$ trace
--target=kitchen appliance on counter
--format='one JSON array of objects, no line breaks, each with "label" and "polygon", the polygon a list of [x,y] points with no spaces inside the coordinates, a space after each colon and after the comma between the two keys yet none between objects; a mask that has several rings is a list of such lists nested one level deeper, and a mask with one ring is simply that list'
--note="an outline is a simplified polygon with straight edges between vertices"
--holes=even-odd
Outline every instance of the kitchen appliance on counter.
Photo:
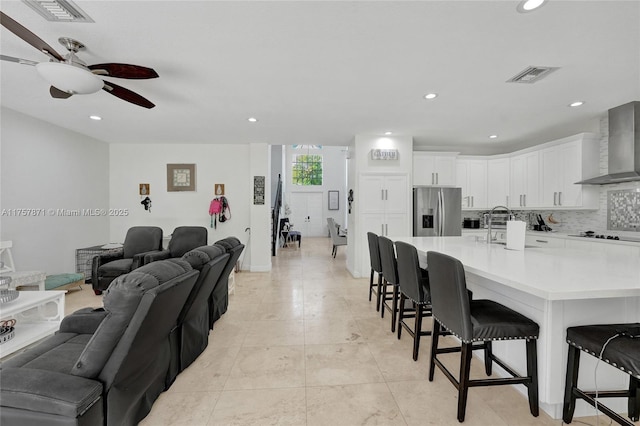
[{"label": "kitchen appliance on counter", "polygon": [[479,229],[480,227],[480,219],[478,218],[469,218],[467,217],[463,219],[463,228],[468,229]]},{"label": "kitchen appliance on counter", "polygon": [[491,228],[495,230],[498,229],[507,229],[507,222],[510,220],[514,220],[514,216],[510,213],[504,212],[506,213],[492,213],[494,214],[486,213],[483,216],[483,228],[488,230],[489,226],[490,221],[491,223]]},{"label": "kitchen appliance on counter", "polygon": [[413,188],[413,236],[461,236],[462,214],[462,205],[461,188],[447,187],[419,186]]}]

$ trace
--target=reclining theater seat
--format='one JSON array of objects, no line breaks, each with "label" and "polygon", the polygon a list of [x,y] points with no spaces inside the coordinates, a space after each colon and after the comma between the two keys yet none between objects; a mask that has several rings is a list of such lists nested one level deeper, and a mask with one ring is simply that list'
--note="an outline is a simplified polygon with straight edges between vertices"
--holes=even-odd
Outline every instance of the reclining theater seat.
[{"label": "reclining theater seat", "polygon": [[99,255],[93,258],[92,267],[92,286],[96,294],[101,294],[102,291],[107,289],[110,283],[119,276],[128,273],[144,264],[144,256],[148,254],[162,250],[162,246],[163,232],[161,228],[153,226],[136,226],[130,228],[127,232],[123,245],[122,250],[116,252]]},{"label": "reclining theater seat", "polygon": [[148,414],[154,401],[164,389],[170,364],[169,332],[175,327],[178,316],[199,274],[187,262],[182,260],[169,260],[151,263],[116,279],[107,290],[103,299],[104,309],[84,308],[64,318],[59,331],[36,346],[2,363],[0,373],[0,423],[10,425],[135,425]]},{"label": "reclining theater seat", "polygon": [[171,236],[167,249],[161,251],[148,253],[144,257],[144,265],[154,261],[170,259],[171,258],[180,258],[189,251],[198,247],[207,246],[208,236],[207,228],[199,226],[181,226],[175,228]]},{"label": "reclining theater seat", "polygon": [[240,240],[234,237],[228,237],[214,243],[225,248],[230,257],[223,271],[220,281],[215,287],[209,301],[210,309],[210,328],[213,329],[214,322],[222,316],[226,312],[228,305],[228,281],[230,273],[235,266],[245,246]]},{"label": "reclining theater seat", "polygon": [[222,246],[214,245],[199,247],[190,251],[181,258],[186,261],[196,270],[200,271],[198,278],[178,318],[177,325],[171,333],[171,350],[172,356],[170,373],[167,379],[167,387],[171,385],[179,373],[189,366],[206,348],[208,344],[209,326],[209,298],[215,286],[219,283],[221,276],[230,256]]}]

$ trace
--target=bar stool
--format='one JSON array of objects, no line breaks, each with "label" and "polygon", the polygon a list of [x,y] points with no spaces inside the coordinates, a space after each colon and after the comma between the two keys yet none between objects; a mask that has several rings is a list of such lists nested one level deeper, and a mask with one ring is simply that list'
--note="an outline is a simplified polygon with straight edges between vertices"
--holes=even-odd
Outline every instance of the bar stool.
[{"label": "bar stool", "polygon": [[[371,267],[369,289],[369,302],[372,298],[372,293],[376,293],[376,310],[380,311],[380,306],[382,283],[383,278],[378,237],[377,233],[367,232],[367,236],[369,249]],[[374,283],[374,273],[378,274],[377,289]]]},{"label": "bar stool", "polygon": [[[416,248],[412,245],[398,241],[396,244],[399,281],[399,288],[400,294],[398,324],[398,339],[400,339],[403,327],[412,336],[414,341],[413,350],[413,360],[417,361],[421,336],[432,335],[430,330],[422,331],[422,318],[432,316],[428,272],[420,267]],[[407,318],[415,318],[414,324],[413,328],[403,320]],[[414,308],[407,311],[405,306],[407,299],[411,301]]]},{"label": "bar stool", "polygon": [[[462,263],[453,257],[433,251],[427,253],[433,316],[434,318],[429,377],[429,381],[433,381],[436,364],[458,391],[458,422],[464,422],[469,387],[511,384],[523,384],[527,387],[530,411],[533,416],[537,417],[539,413],[536,340],[539,334],[538,324],[521,314],[496,302],[489,300],[471,300],[468,295],[464,270]],[[526,341],[527,375],[522,377],[492,353],[491,342],[495,340],[513,340],[521,339]],[[484,349],[486,375],[491,375],[492,363],[495,362],[513,377],[470,380],[469,376],[472,353],[476,349]],[[461,352],[460,376],[457,380],[436,355],[452,352]],[[445,348],[438,348],[438,338],[442,327],[461,340],[461,347]]]},{"label": "bar stool", "polygon": [[[399,282],[396,258],[393,241],[383,236],[378,236],[381,263],[383,274],[383,281],[380,310],[382,319],[384,317],[385,309],[391,312],[391,331],[395,332],[398,309],[398,288]],[[391,295],[388,294],[389,287],[391,287]]]},{"label": "bar stool", "polygon": [[[632,425],[634,424],[595,399],[614,397],[628,397],[628,416],[632,421],[637,422],[640,416],[640,394],[638,390],[640,383],[640,322],[630,324],[591,325],[572,327],[568,328],[566,340],[569,346],[563,409],[563,420],[566,424],[572,422],[575,406],[576,398],[580,398],[596,408],[621,425]],[[602,361],[619,369],[629,375],[629,388],[624,390],[585,391],[578,388],[578,380],[579,364],[581,351],[596,357]]]}]

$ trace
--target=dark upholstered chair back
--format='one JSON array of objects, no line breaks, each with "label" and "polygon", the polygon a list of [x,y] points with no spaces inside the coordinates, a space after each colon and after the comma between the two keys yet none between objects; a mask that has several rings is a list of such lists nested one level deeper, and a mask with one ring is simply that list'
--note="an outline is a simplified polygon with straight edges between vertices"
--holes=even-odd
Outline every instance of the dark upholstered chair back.
[{"label": "dark upholstered chair back", "polygon": [[393,241],[383,236],[379,236],[378,238],[382,271],[384,278],[388,283],[396,285],[399,283],[397,264]]},{"label": "dark upholstered chair back", "polygon": [[371,267],[375,272],[380,273],[382,272],[381,258],[380,253],[378,237],[375,233],[367,232],[367,235],[369,250]]},{"label": "dark upholstered chair back", "polygon": [[469,297],[466,286],[466,282],[463,264],[455,258],[438,252],[431,251],[427,253],[427,262],[429,273],[433,316],[445,327],[464,341],[471,341],[473,337],[473,327],[471,322]]},{"label": "dark upholstered chair back", "polygon": [[228,261],[230,256],[222,246],[215,244],[211,246],[202,246],[194,249],[186,253],[182,258],[190,264],[196,270],[201,272],[191,294],[185,304],[184,309],[179,318],[178,323],[182,322],[192,314],[192,308],[194,303],[203,303],[207,306],[207,300],[220,277]]},{"label": "dark upholstered chair back", "polygon": [[130,228],[127,232],[123,246],[123,258],[133,258],[135,254],[143,253],[155,250],[162,250],[162,243],[163,233],[162,228],[150,226],[136,226]]},{"label": "dark upholstered chair back", "polygon": [[207,228],[198,226],[182,226],[174,229],[168,248],[170,252],[170,257],[175,258],[179,258],[189,251],[195,248],[207,245],[208,233]]},{"label": "dark upholstered chair back", "polygon": [[400,290],[409,298],[417,302],[428,302],[430,298],[429,280],[420,267],[416,248],[413,245],[398,241],[396,245],[398,271]]},{"label": "dark upholstered chair back", "polygon": [[214,288],[210,301],[210,328],[213,328],[214,323],[220,316],[226,312],[228,305],[228,286],[229,276],[236,264],[245,246],[235,237],[228,237],[218,241],[214,244],[225,248],[226,251],[230,256],[220,277],[219,281]]}]

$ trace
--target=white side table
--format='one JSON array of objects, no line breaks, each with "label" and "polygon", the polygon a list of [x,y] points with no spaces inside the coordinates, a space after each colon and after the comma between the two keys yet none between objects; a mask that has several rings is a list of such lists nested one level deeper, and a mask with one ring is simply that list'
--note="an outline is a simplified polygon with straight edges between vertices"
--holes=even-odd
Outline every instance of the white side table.
[{"label": "white side table", "polygon": [[10,288],[13,289],[20,286],[37,286],[39,291],[45,291],[45,285],[46,273],[41,271],[23,271],[19,272],[10,272],[2,274],[11,278]]}]

